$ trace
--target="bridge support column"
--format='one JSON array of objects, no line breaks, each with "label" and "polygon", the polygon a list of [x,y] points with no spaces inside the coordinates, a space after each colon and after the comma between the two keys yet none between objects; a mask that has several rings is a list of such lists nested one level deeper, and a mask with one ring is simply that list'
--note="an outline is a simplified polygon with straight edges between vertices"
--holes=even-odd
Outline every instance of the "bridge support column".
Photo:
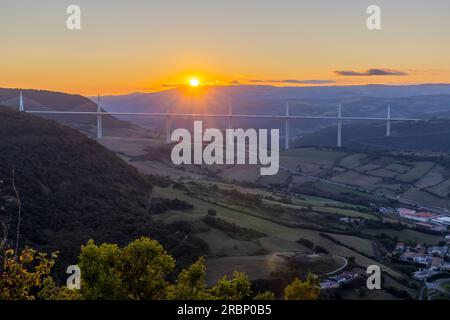
[{"label": "bridge support column", "polygon": [[102,131],[102,114],[101,116],[102,110],[100,104],[100,95],[98,95],[97,112],[97,139],[102,139],[103,136]]},{"label": "bridge support column", "polygon": [[231,102],[229,105],[229,110],[228,115],[229,113],[228,122],[228,129],[232,129],[232,118],[233,110],[232,112],[233,106]]},{"label": "bridge support column", "polygon": [[167,110],[166,115],[167,113],[166,120],[166,143],[169,144],[171,143],[171,123],[170,110],[170,106],[167,106]]},{"label": "bridge support column", "polygon": [[387,117],[386,135],[388,137],[392,136],[391,135],[391,109],[390,104],[388,104]]},{"label": "bridge support column", "polygon": [[290,102],[286,103],[286,111],[285,128],[285,148],[287,151],[290,147],[290,127],[289,118],[288,118],[290,114],[289,109],[289,103]]},{"label": "bridge support column", "polygon": [[337,126],[338,124],[337,141],[337,147],[342,147],[342,106],[340,103],[338,111],[338,121]]},{"label": "bridge support column", "polygon": [[24,112],[24,108],[23,97],[22,91],[20,91],[19,106],[19,110],[20,112]]}]

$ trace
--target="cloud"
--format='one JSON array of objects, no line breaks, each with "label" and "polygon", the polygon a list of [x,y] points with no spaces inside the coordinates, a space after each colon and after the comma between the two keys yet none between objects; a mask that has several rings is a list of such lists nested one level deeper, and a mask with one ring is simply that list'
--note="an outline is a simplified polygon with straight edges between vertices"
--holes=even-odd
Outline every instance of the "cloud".
[{"label": "cloud", "polygon": [[239,85],[240,83],[240,82],[236,80],[233,80],[228,83],[231,85]]},{"label": "cloud", "polygon": [[188,85],[185,84],[163,84],[162,87],[184,87]]},{"label": "cloud", "polygon": [[408,73],[401,71],[390,69],[368,69],[368,70],[361,72],[348,70],[344,71],[335,71],[336,74],[342,76],[404,76],[408,75]]},{"label": "cloud", "polygon": [[295,80],[291,79],[283,80],[263,80],[253,79],[255,80],[251,80],[248,82],[257,83],[274,83],[293,84],[330,84],[335,83],[335,81],[329,80]]},{"label": "cloud", "polygon": [[407,71],[411,73],[412,74],[419,74],[419,75],[423,74],[432,75],[436,75],[450,72],[450,70],[440,69],[411,69]]}]

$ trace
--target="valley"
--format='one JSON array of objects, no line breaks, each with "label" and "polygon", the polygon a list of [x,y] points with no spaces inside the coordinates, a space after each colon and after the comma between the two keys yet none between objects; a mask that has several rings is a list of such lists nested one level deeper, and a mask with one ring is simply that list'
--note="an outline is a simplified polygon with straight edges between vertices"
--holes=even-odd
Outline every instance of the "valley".
[{"label": "valley", "polygon": [[[420,285],[411,278],[411,271],[390,261],[386,256],[398,241],[413,244],[436,245],[444,239],[442,233],[421,229],[412,222],[395,215],[387,215],[380,212],[381,207],[400,207],[410,201],[421,202],[422,206],[446,213],[448,203],[445,196],[435,194],[436,186],[445,183],[446,167],[445,161],[435,161],[429,154],[425,158],[397,153],[365,153],[346,149],[314,148],[301,148],[280,152],[280,167],[286,168],[273,177],[259,177],[257,166],[170,166],[170,148],[159,139],[148,140],[140,146],[138,142],[124,141],[105,138],[102,143],[120,154],[122,158],[145,173],[165,176],[173,181],[171,186],[155,188],[155,196],[182,200],[193,205],[193,209],[186,211],[171,210],[155,216],[156,220],[171,223],[182,220],[190,223],[194,234],[209,244],[207,281],[211,283],[218,280],[219,275],[228,274],[239,268],[252,275],[252,280],[267,283],[275,290],[273,283],[281,283],[295,274],[311,272],[318,274],[326,274],[342,267],[342,258],[350,261],[347,270],[361,270],[372,264],[380,265],[385,273],[384,280],[395,294],[384,291],[385,296],[394,299],[399,291],[413,298],[417,297]],[[316,253],[318,247],[320,256],[338,260],[334,263],[320,261],[299,265],[292,264],[292,260],[305,259]],[[425,193],[428,197],[408,197],[413,191]],[[345,297],[359,290],[338,292]],[[300,244],[305,241],[313,243],[313,248]],[[257,237],[246,237],[241,234],[257,233]],[[211,218],[220,222],[210,223]]]},{"label": "valley", "polygon": [[[428,152],[417,150],[386,150],[351,144],[344,148],[301,145],[292,149],[281,151],[279,157],[279,173],[273,176],[261,176],[259,165],[173,165],[170,155],[173,145],[168,145],[155,126],[131,124],[113,118],[104,128],[104,137],[96,143],[84,136],[92,137],[95,130],[95,123],[86,123],[79,119],[71,121],[56,119],[81,131],[84,135],[67,140],[70,146],[76,141],[82,145],[88,141],[98,148],[109,149],[116,162],[125,165],[149,186],[126,191],[130,183],[120,178],[124,185],[116,185],[101,196],[95,183],[86,185],[88,190],[104,200],[96,201],[92,197],[80,202],[82,209],[71,203],[71,210],[87,210],[96,216],[97,226],[83,231],[76,225],[61,226],[67,219],[56,220],[43,234],[35,231],[32,237],[27,236],[27,242],[45,249],[56,247],[64,249],[63,262],[73,260],[77,247],[89,238],[99,240],[125,242],[132,236],[148,235],[161,241],[180,262],[179,269],[199,256],[206,256],[206,283],[214,284],[224,275],[231,276],[236,270],[245,272],[259,291],[270,290],[280,297],[285,286],[296,277],[304,278],[310,272],[320,277],[323,299],[414,299],[420,296],[422,283],[413,276],[418,266],[401,263],[391,257],[400,242],[412,249],[419,245],[431,248],[445,243],[446,227],[439,221],[450,215],[450,157],[445,152]],[[383,290],[376,292],[365,289],[365,269],[371,265],[379,265],[383,273]],[[15,132],[41,135],[30,115],[27,125]],[[325,133],[334,131],[332,127],[304,136],[305,141]],[[34,178],[34,185],[46,189],[49,182],[39,176]],[[122,204],[125,198],[132,199],[133,207],[120,214],[126,205]],[[118,204],[111,217],[106,217],[104,213],[114,203]],[[47,148],[56,141],[46,135],[44,139]],[[41,127],[53,132],[52,125],[42,122]],[[25,121],[12,112],[6,118],[16,117],[15,121]],[[67,214],[64,209],[56,209],[51,214]],[[100,183],[112,184],[103,177],[96,177]],[[11,137],[3,148],[9,148],[15,138]],[[40,169],[45,171],[40,159],[36,163]],[[83,224],[88,221],[81,215],[79,222]],[[95,168],[107,159],[98,159]],[[53,195],[47,207],[54,206]],[[424,212],[432,218],[420,218]],[[394,126],[394,140],[399,127]],[[80,170],[87,170],[82,160]],[[74,134],[59,128],[68,136]],[[87,184],[79,176],[78,183]],[[402,214],[409,210],[415,214]],[[114,229],[105,232],[107,226]],[[61,245],[61,233],[65,238]]]}]

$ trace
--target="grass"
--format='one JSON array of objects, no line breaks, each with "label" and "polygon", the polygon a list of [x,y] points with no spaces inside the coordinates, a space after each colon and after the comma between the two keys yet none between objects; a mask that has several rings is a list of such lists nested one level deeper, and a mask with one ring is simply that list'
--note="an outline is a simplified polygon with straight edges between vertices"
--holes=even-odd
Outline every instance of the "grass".
[{"label": "grass", "polygon": [[450,209],[450,199],[446,198],[439,197],[428,192],[424,191],[411,189],[403,194],[402,193],[402,198],[411,200],[416,201],[420,203],[433,204],[431,205],[441,207],[446,209]]},{"label": "grass", "polygon": [[361,238],[358,237],[345,235],[331,234],[332,237],[337,240],[343,244],[347,246],[355,249],[359,252],[361,252],[367,255],[368,256],[373,256],[374,254],[372,246],[372,242],[370,240]]},{"label": "grass", "polygon": [[271,255],[253,256],[236,256],[213,258],[207,259],[206,264],[207,269],[206,280],[207,284],[210,285],[218,281],[223,275],[232,276],[233,272],[236,271],[244,272],[249,276],[250,280],[263,279],[270,278],[272,274],[289,271],[284,259],[275,254],[269,254]]},{"label": "grass", "polygon": [[400,174],[404,174],[408,172],[412,167],[409,165],[407,165],[399,163],[391,163],[385,167],[385,169],[396,172],[396,173]]},{"label": "grass", "polygon": [[413,182],[419,179],[425,175],[432,169],[435,164],[432,162],[413,162],[409,164],[411,164],[414,167],[407,172],[403,174],[398,175],[395,179],[405,182]]},{"label": "grass", "polygon": [[313,207],[313,210],[319,212],[324,213],[337,214],[342,216],[358,218],[362,218],[368,220],[381,220],[378,216],[368,213],[361,212],[354,210],[338,208],[330,207]]},{"label": "grass", "polygon": [[434,245],[438,244],[442,237],[438,235],[434,235],[421,232],[409,229],[400,230],[386,229],[363,229],[363,233],[371,235],[380,235],[384,233],[393,237],[398,237],[398,240],[408,243],[416,242],[427,245]]},{"label": "grass", "polygon": [[381,201],[385,201],[385,199],[383,199],[379,196],[376,195],[347,188],[320,181],[315,183],[314,182],[314,186],[318,188],[320,190],[324,192],[329,193],[335,196],[339,196],[344,193],[347,194],[354,196],[354,197],[366,199],[368,201],[375,201],[373,202]]},{"label": "grass", "polygon": [[339,165],[348,169],[352,169],[361,166],[362,164],[361,160],[367,157],[367,155],[363,154],[351,154],[341,160],[339,164]]},{"label": "grass", "polygon": [[450,280],[445,282],[444,281],[441,285],[441,288],[445,290],[448,293],[450,293]]},{"label": "grass", "polygon": [[345,184],[357,186],[367,189],[372,190],[370,189],[376,188],[376,185],[382,180],[379,178],[366,175],[368,174],[363,174],[356,172],[352,171],[348,171],[333,177],[333,179],[332,180],[340,183]]},{"label": "grass", "polygon": [[329,149],[305,148],[299,148],[297,149],[292,149],[285,151],[281,152],[281,157],[286,156],[292,156],[297,157],[301,160],[309,161],[313,161],[320,164],[334,164],[338,160],[348,155],[348,153],[340,151]]},{"label": "grass", "polygon": [[439,172],[440,167],[438,166],[437,166],[427,174],[420,179],[419,181],[415,183],[416,186],[420,188],[424,188],[424,189],[439,185],[441,183],[445,180],[441,172]]},{"label": "grass", "polygon": [[263,246],[261,245],[259,241],[243,241],[234,239],[225,233],[219,230],[214,228],[210,228],[210,230],[206,232],[198,233],[195,235],[197,236],[205,241],[209,244],[210,255],[214,256],[218,256],[249,255],[257,255],[261,254],[264,250]]},{"label": "grass", "polygon": [[441,197],[448,197],[450,193],[450,180],[447,180],[429,189],[429,191]]},{"label": "grass", "polygon": [[[294,243],[300,238],[308,239],[316,244],[324,247],[330,252],[336,255],[347,257],[354,257],[357,264],[366,267],[373,264],[379,265],[386,272],[396,277],[402,277],[402,275],[394,270],[372,259],[366,257],[352,250],[339,245],[326,238],[321,237],[317,231],[305,229],[289,227],[282,225],[260,218],[219,206],[194,198],[187,196],[180,190],[168,188],[166,189],[156,188],[155,193],[159,196],[176,198],[187,201],[194,204],[194,209],[187,213],[178,212],[174,213],[169,212],[157,216],[163,219],[170,215],[172,220],[174,214],[184,218],[188,214],[190,219],[196,218],[199,219],[204,216],[205,212],[210,208],[217,211],[217,216],[232,223],[238,224],[239,226],[252,229],[267,234],[269,237],[258,240],[263,248],[273,252],[277,251],[280,252],[286,251],[288,242],[294,248],[301,248],[301,246]],[[278,241],[271,241],[274,239]]]}]

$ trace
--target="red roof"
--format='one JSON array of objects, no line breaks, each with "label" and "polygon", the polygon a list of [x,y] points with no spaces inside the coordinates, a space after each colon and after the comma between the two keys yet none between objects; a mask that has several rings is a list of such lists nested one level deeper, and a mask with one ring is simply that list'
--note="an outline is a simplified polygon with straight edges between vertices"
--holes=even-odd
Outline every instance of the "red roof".
[{"label": "red roof", "polygon": [[430,219],[437,217],[437,215],[430,212],[417,212],[415,215],[415,216],[423,218]]}]

